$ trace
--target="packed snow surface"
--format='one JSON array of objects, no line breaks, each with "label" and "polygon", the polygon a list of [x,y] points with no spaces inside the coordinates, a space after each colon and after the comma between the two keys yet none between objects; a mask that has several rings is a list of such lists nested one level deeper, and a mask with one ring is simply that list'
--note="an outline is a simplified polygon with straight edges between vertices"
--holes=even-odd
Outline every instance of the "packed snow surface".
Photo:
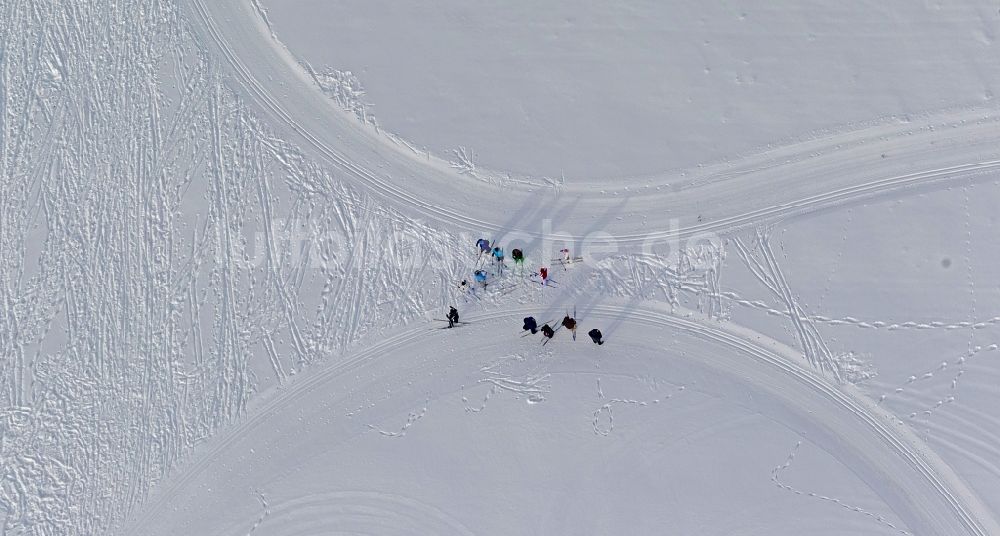
[{"label": "packed snow surface", "polygon": [[[432,2],[277,0],[128,0],[98,3],[45,0],[0,3],[0,535],[549,534],[1000,535],[1000,389],[1000,271],[996,243],[1000,197],[1000,77],[994,44],[1000,23],[995,2],[810,2],[788,7],[732,2]],[[527,315],[558,328],[551,340],[520,329]],[[480,237],[504,250],[503,264],[475,247]],[[448,306],[458,307],[462,322],[448,329]],[[576,317],[577,331],[560,326],[564,316]],[[601,329],[605,345],[590,342],[592,328]]]}]

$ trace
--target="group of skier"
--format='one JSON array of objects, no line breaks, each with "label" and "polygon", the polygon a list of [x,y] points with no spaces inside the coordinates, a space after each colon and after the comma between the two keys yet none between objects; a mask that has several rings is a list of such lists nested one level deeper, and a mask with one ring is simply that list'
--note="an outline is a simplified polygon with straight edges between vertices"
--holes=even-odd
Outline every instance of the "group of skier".
[{"label": "group of skier", "polygon": [[[547,322],[539,329],[536,319],[531,316],[523,318],[522,331],[528,331],[532,334],[536,334],[539,330],[546,339],[552,339],[555,333],[558,328],[553,329]],[[577,326],[577,321],[568,314],[561,321],[561,326],[566,328],[573,332],[575,341],[575,337]],[[588,335],[595,344],[602,345],[604,344],[602,333],[599,329],[594,328],[589,331]]]},{"label": "group of skier", "polygon": [[[479,238],[476,243],[479,253],[479,258],[482,259],[484,255],[491,260],[496,269],[493,275],[502,275],[505,268],[505,253],[502,247],[494,245],[485,238]],[[473,280],[479,287],[486,287],[491,273],[480,266],[473,273]],[[555,282],[550,279],[548,267],[542,266],[530,276],[537,277],[543,287]],[[516,267],[520,268],[523,275],[525,257],[522,250],[515,248],[510,253]],[[561,258],[552,260],[564,265],[581,260],[583,258],[572,258],[568,248],[560,251]],[[466,279],[461,282],[459,286],[464,289],[474,292],[475,287]]]},{"label": "group of skier", "polygon": [[[534,335],[540,331],[545,339],[543,345],[553,338],[556,331],[563,327],[572,330],[574,341],[576,337],[577,321],[567,313],[560,324],[554,328],[546,323],[539,328],[536,320],[531,316],[524,318],[523,330]],[[505,255],[503,249],[484,238],[480,238],[476,243],[480,260],[485,255],[491,259],[496,269],[496,274],[503,274]],[[473,284],[468,280],[462,280],[459,286],[475,295],[475,285],[486,287],[490,273],[480,266],[473,273]],[[568,249],[560,250],[561,258],[552,260],[564,266],[573,262],[582,261],[580,257],[572,258]],[[460,324],[458,310],[452,306],[446,316],[449,329]],[[550,280],[548,268],[543,266],[532,276],[539,276],[542,287],[555,282]],[[511,256],[515,265],[521,267],[523,274],[524,254],[521,249],[512,249]],[[594,343],[600,345],[604,344],[603,336],[598,328],[589,330],[588,335]]]},{"label": "group of skier", "polygon": [[[547,322],[539,328],[538,324],[535,318],[531,316],[525,317],[523,320],[522,330],[531,334],[536,334],[540,331],[545,339],[544,344],[553,338],[556,331],[561,328],[565,328],[573,332],[573,339],[576,340],[577,320],[567,313],[560,324],[555,329]],[[460,320],[458,311],[454,306],[450,306],[446,317],[448,324],[447,328],[452,328],[459,324],[464,324]],[[589,331],[588,335],[595,344],[604,345],[603,335],[599,329],[594,328]]]}]

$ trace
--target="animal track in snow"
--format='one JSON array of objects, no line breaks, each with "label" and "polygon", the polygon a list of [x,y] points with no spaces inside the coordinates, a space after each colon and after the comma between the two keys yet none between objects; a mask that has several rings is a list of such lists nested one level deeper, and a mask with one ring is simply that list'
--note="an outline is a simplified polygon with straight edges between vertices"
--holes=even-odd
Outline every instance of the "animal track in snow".
[{"label": "animal track in snow", "polygon": [[389,437],[395,437],[399,438],[404,437],[411,426],[422,418],[423,418],[427,411],[426,404],[418,411],[409,413],[406,421],[398,432],[389,432],[370,424],[368,425],[369,429],[376,430],[381,435]]},{"label": "animal track in snow", "polygon": [[[649,401],[641,401],[633,399],[611,398],[592,413],[592,422],[593,430],[596,435],[608,436],[613,432],[615,427],[613,405],[629,405],[639,407],[646,407],[652,405],[656,405],[661,403],[661,399],[657,398]],[[601,386],[600,377],[597,380],[597,388],[598,398],[606,398]],[[606,429],[600,425],[601,417],[606,414],[608,423]],[[680,385],[676,387],[676,392],[682,392],[686,390],[686,386]],[[669,399],[673,398],[673,393],[668,393],[662,398]]]},{"label": "animal track in snow", "polygon": [[901,534],[906,535],[910,535],[911,533],[896,526],[880,514],[873,513],[856,506],[852,506],[836,498],[812,492],[803,491],[784,483],[780,479],[781,473],[789,468],[794,460],[802,442],[798,441],[793,449],[788,455],[784,463],[773,468],[771,472],[771,481],[778,487],[798,495],[810,497],[834,504],[844,509],[864,515],[876,522],[897,531]]}]

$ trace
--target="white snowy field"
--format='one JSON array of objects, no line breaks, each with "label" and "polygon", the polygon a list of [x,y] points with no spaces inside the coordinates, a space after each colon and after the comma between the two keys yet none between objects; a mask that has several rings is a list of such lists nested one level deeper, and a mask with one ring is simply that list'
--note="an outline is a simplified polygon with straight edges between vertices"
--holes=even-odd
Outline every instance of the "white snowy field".
[{"label": "white snowy field", "polygon": [[[98,4],[46,0],[0,6],[0,534],[212,534],[222,535],[347,534],[829,534],[1000,535],[1000,419],[1000,286],[995,243],[1000,195],[1000,69],[994,43],[1000,20],[995,2],[810,2],[788,7],[731,2],[473,3],[441,0],[428,4],[299,0],[125,0]],[[550,341],[521,332],[523,316],[557,324],[568,313],[577,317],[578,335],[561,328]],[[506,270],[476,254],[475,240],[490,239],[508,252]],[[489,285],[470,293],[457,284],[478,269],[489,271]],[[449,305],[457,306],[466,324],[442,330]],[[567,265],[554,260],[563,246],[584,259]],[[547,265],[553,282],[543,287],[533,272]],[[513,266],[511,249],[524,249],[525,267]],[[597,327],[607,344],[592,344],[585,332]]]},{"label": "white snowy field", "polygon": [[482,166],[518,174],[604,181],[610,178],[655,175],[737,157],[778,145],[947,108],[993,104],[999,92],[996,37],[1000,31],[1000,7],[990,2],[932,2],[851,0],[843,2],[633,2],[513,1],[493,3],[452,0],[406,4],[383,0],[261,0],[273,30],[294,55],[320,73],[351,71],[366,92],[360,99],[383,128],[442,156],[461,146],[475,150]]},{"label": "white snowy field", "polygon": [[[318,371],[301,389],[277,393],[251,409],[252,418],[203,452],[176,487],[168,485],[154,510],[141,524],[142,534],[206,533],[243,535],[250,526],[263,534],[612,533],[749,533],[892,534],[903,524],[862,479],[873,479],[886,468],[860,451],[856,473],[819,445],[802,441],[804,434],[826,439],[851,434],[856,419],[826,412],[823,396],[728,342],[709,344],[659,312],[639,308],[634,319],[625,319],[608,344],[618,347],[610,356],[604,348],[563,339],[541,348],[536,338],[512,340],[510,324],[532,307],[515,307],[511,311],[478,315],[468,328],[447,332],[423,330],[373,347],[361,361]],[[605,323],[629,309],[606,304],[582,314],[592,323]],[[821,494],[825,499],[802,502],[789,500],[801,492]],[[843,517],[832,500],[857,512],[857,516]],[[815,420],[811,411],[819,411],[827,419]],[[749,528],[747,512],[757,512]]]}]

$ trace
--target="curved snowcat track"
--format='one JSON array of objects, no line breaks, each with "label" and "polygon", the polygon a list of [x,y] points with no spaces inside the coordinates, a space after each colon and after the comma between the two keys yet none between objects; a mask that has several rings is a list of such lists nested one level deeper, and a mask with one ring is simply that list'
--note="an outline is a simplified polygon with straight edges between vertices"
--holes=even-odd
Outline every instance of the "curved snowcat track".
[{"label": "curved snowcat track", "polygon": [[[638,195],[608,197],[590,186],[574,190],[571,184],[562,195],[552,195],[548,212],[556,212],[560,205],[574,204],[576,214],[567,215],[567,221],[578,218],[569,228],[590,227],[594,222],[579,214],[603,214],[612,209],[658,217],[639,234],[635,223],[601,222],[618,245],[691,236],[699,233],[720,232],[757,223],[807,213],[901,189],[949,180],[966,179],[1000,169],[1000,117],[995,110],[964,110],[937,117],[925,117],[926,129],[909,123],[893,123],[771,150],[730,164],[718,165],[659,179],[674,184]],[[539,192],[509,190],[499,197],[479,183],[450,169],[441,161],[428,161],[390,145],[335,106],[271,36],[245,0],[222,0],[208,4],[201,0],[188,0],[198,22],[259,108],[285,126],[311,150],[375,194],[432,220],[486,232],[500,233],[513,231],[530,238],[543,237],[543,233],[502,223],[519,207],[530,205]],[[461,199],[445,199],[421,193],[433,185],[452,190],[465,185]],[[226,16],[225,35],[216,24],[213,13]],[[253,63],[256,73],[239,59],[247,54],[260,60]],[[487,216],[481,219],[464,215],[472,206]],[[285,92],[291,110],[276,98],[275,91]],[[327,140],[342,142],[346,152],[334,149]],[[747,206],[753,198],[764,199],[762,207]],[[351,146],[352,138],[361,140],[360,147]],[[230,43],[244,46],[239,54]],[[267,79],[273,92],[259,82]],[[671,220],[680,222],[676,229],[669,226]],[[375,158],[373,165],[358,164]]]},{"label": "curved snowcat track", "polygon": [[[810,417],[810,422],[830,437],[844,442],[863,481],[877,481],[883,490],[890,483],[893,495],[887,503],[905,511],[895,511],[907,523],[928,531],[920,534],[991,536],[1000,533],[1000,527],[990,513],[952,470],[932,452],[906,427],[892,425],[897,420],[891,414],[837,386],[799,362],[794,351],[774,341],[765,346],[711,321],[696,321],[646,306],[596,305],[585,313],[590,317],[624,320],[658,328],[668,328],[734,350],[731,354],[718,356],[711,352],[705,354],[706,365],[750,383]],[[442,333],[420,325],[375,344],[338,363],[316,370],[314,374],[294,381],[250,409],[248,418],[212,440],[209,447],[183,468],[183,472],[168,480],[153,499],[151,507],[131,522],[127,533],[141,533],[142,526],[155,518],[168,503],[164,500],[181,492],[190,481],[208,466],[218,461],[218,456],[232,444],[280,410],[295,404],[307,395],[331,381],[406,346]],[[519,307],[505,312],[469,315],[469,320],[483,322],[519,317],[534,310],[527,307]],[[813,414],[818,409],[825,411],[823,415]],[[836,457],[842,451],[830,451]]]}]

